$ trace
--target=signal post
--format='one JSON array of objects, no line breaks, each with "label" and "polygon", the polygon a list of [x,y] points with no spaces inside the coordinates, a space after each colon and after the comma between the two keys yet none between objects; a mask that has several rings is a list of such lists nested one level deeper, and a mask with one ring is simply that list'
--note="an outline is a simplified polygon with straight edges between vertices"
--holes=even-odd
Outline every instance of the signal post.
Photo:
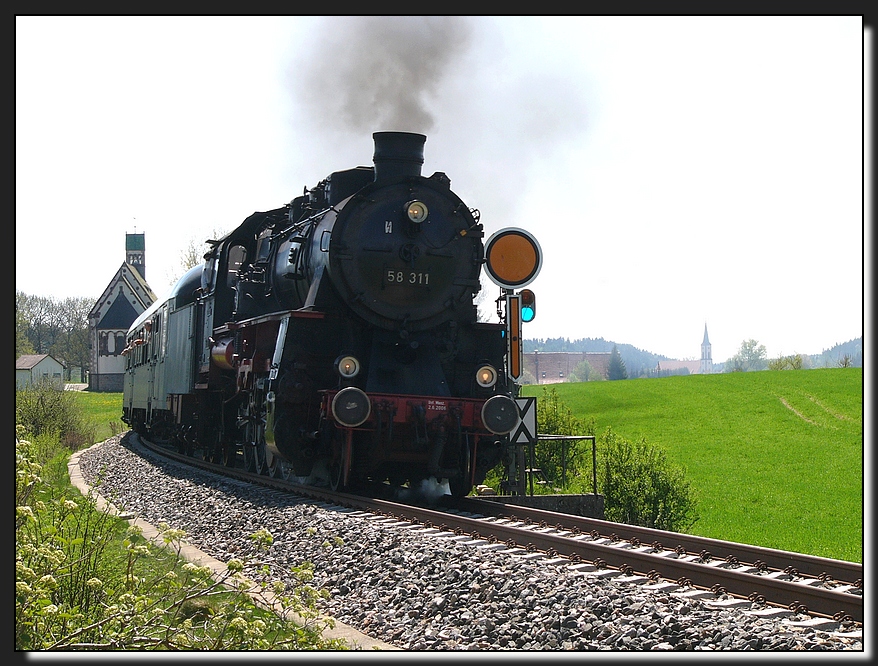
[{"label": "signal post", "polygon": [[[485,246],[486,268],[490,278],[503,290],[499,301],[505,301],[505,334],[507,342],[506,367],[507,375],[516,387],[515,393],[517,397],[523,370],[523,323],[534,320],[536,310],[535,295],[531,289],[521,289],[532,283],[540,271],[542,260],[542,253],[538,241],[527,231],[515,228],[508,228],[497,232],[488,239]],[[510,437],[506,461],[506,471],[507,479],[504,490],[513,495],[526,495],[525,479],[527,474],[525,466],[525,446],[529,447],[533,461],[533,449],[537,441],[536,424],[536,398],[518,398],[519,414],[519,426]]]}]

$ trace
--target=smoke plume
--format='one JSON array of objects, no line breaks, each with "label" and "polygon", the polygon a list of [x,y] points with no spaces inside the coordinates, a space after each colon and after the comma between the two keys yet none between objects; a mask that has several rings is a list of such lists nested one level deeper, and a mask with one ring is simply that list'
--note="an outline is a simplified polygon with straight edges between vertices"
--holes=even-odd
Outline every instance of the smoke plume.
[{"label": "smoke plume", "polygon": [[332,127],[343,132],[369,135],[378,130],[412,131],[426,133],[434,129],[437,120],[431,108],[438,88],[447,74],[449,66],[467,50],[470,42],[470,26],[463,17],[417,16],[408,17],[368,16],[364,17],[326,17],[316,23],[311,42],[302,53],[308,64],[296,69],[295,94],[308,113],[309,119],[325,129]]}]

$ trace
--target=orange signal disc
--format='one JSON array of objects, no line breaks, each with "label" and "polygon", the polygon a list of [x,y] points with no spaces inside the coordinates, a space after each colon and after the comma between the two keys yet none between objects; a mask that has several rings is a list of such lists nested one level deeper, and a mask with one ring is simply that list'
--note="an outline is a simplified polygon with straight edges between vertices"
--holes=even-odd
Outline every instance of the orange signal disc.
[{"label": "orange signal disc", "polygon": [[513,289],[529,284],[535,279],[541,267],[541,249],[535,238],[527,232],[520,229],[510,228],[499,231],[490,237],[485,245],[486,267],[488,274],[495,283],[504,288]]}]

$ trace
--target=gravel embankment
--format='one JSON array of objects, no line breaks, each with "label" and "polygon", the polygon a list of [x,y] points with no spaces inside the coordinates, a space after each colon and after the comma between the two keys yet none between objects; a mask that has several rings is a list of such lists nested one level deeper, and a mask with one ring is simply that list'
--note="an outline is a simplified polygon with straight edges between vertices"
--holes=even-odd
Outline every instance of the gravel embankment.
[{"label": "gravel embankment", "polygon": [[801,615],[757,614],[740,609],[711,607],[709,600],[699,600],[577,571],[568,565],[547,565],[544,559],[509,555],[357,516],[346,511],[307,504],[266,489],[255,488],[131,452],[118,436],[79,455],[80,474],[104,499],[154,525],[164,522],[187,533],[188,542],[219,561],[256,555],[248,537],[263,527],[275,537],[268,556],[280,572],[307,561],[314,564],[315,584],[332,592],[322,609],[337,620],[405,650],[770,650],[774,651],[863,650],[862,631]]}]

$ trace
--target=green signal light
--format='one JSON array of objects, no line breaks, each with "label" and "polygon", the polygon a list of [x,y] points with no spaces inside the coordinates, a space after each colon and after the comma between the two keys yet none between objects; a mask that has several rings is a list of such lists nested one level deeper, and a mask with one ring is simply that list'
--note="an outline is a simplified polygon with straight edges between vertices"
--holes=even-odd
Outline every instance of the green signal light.
[{"label": "green signal light", "polygon": [[531,322],[535,317],[535,295],[533,291],[529,289],[524,289],[519,294],[521,301],[521,318],[523,322]]}]

